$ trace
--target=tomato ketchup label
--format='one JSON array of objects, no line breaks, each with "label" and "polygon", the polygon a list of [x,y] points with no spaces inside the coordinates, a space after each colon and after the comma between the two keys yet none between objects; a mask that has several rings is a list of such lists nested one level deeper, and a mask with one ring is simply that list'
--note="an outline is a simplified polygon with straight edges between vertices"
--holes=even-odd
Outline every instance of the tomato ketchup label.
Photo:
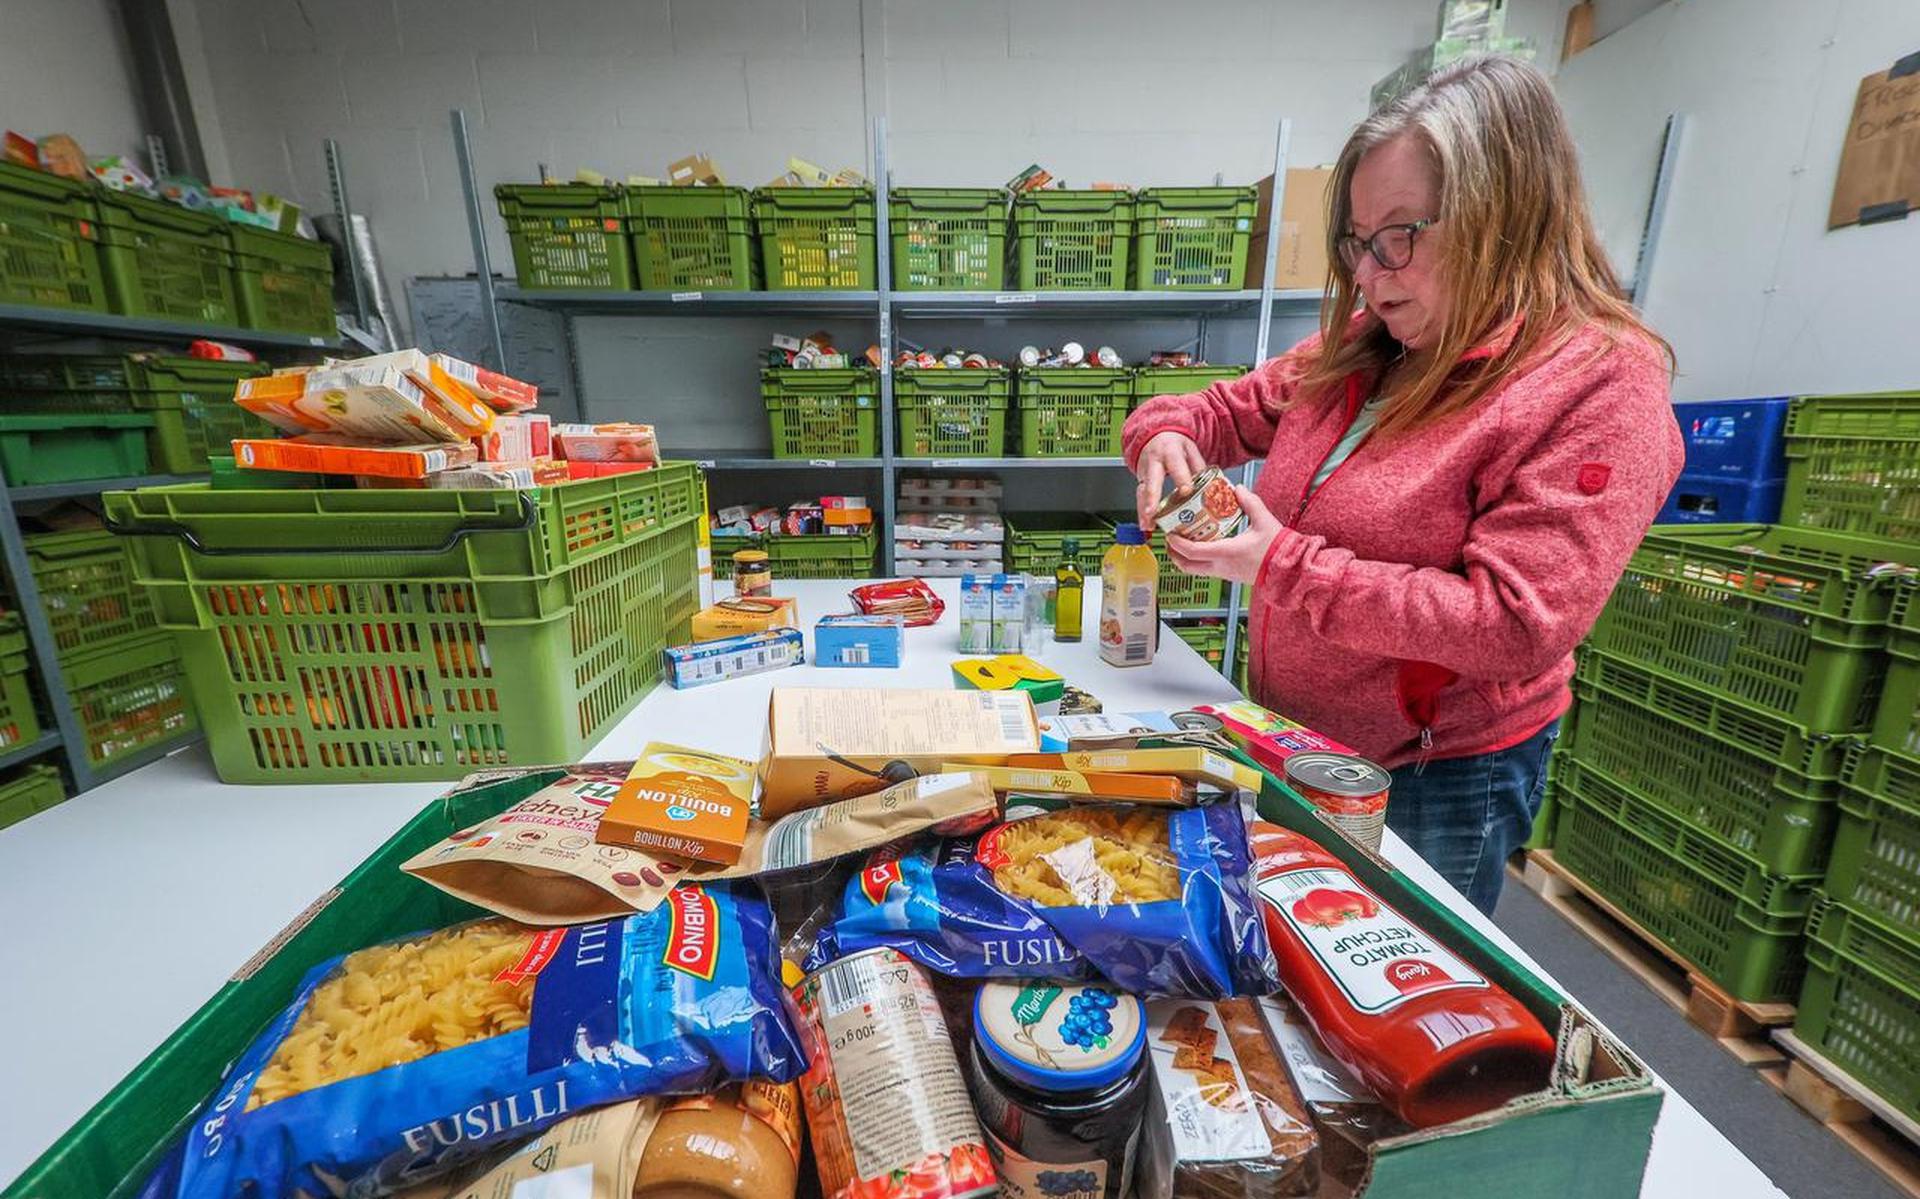
[{"label": "tomato ketchup label", "polygon": [[1294,931],[1354,1009],[1367,1014],[1385,1013],[1417,994],[1460,988],[1489,988],[1487,980],[1340,869],[1305,867],[1262,876],[1257,884],[1260,895]]}]

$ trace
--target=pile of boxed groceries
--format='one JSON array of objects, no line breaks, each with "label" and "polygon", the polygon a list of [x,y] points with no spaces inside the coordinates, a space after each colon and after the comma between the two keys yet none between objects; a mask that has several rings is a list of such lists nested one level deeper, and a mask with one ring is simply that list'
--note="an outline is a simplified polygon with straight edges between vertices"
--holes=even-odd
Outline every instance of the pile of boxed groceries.
[{"label": "pile of boxed groceries", "polygon": [[239,470],[351,477],[359,487],[515,489],[650,469],[660,461],[652,425],[559,423],[535,410],[539,390],[533,385],[447,355],[410,349],[356,359],[327,359],[317,366],[291,366],[236,383],[235,402],[289,436],[236,439],[231,445]]},{"label": "pile of boxed groceries", "polygon": [[[220,1022],[193,1079],[173,1078],[164,1127],[180,1130],[141,1194],[169,1199],[265,1195],[507,1196],[948,1199],[995,1194],[1103,1199],[1217,1196],[1325,1199],[1361,1194],[1438,1143],[1496,1150],[1508,1124],[1636,1096],[1622,1160],[1640,1170],[1658,1094],[1623,1049],[1376,857],[1379,827],[1345,821],[1323,757],[1366,766],[1329,740],[1249,703],[1186,711],[1107,712],[1096,696],[1018,653],[955,662],[951,690],[772,688],[757,760],[656,741],[628,761],[490,771],[471,777],[423,811],[235,984],[254,1016]],[[863,587],[846,639],[949,619],[930,589],[909,581]]]}]

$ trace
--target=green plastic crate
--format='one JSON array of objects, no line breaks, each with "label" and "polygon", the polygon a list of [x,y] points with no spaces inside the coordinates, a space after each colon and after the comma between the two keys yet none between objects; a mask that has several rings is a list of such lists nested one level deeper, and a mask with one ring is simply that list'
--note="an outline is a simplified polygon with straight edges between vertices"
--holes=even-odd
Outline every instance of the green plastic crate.
[{"label": "green plastic crate", "polygon": [[1635,551],[1590,637],[1593,646],[1782,715],[1817,732],[1867,729],[1885,667],[1886,622],[1895,590],[1895,575],[1874,569],[1893,558],[1920,562],[1920,545],[1903,546],[1811,530],[1755,525],[1697,525],[1684,529],[1655,528]]},{"label": "green plastic crate", "polygon": [[[84,735],[90,764],[98,770],[145,750],[180,739],[198,727],[174,638],[162,630],[141,637],[75,654],[62,663],[72,707]],[[255,781],[300,781],[292,776]]]},{"label": "green plastic crate", "polygon": [[130,411],[150,412],[153,428],[148,442],[151,468],[173,474],[205,473],[209,468],[209,454],[230,454],[230,442],[237,437],[273,435],[272,425],[236,406],[232,399],[237,380],[267,374],[271,368],[262,363],[230,362],[175,355],[138,354],[132,355],[28,355],[0,358],[0,386],[13,410],[38,414],[58,412],[124,414]]},{"label": "green plastic crate", "polygon": [[1223,665],[1225,645],[1225,624],[1217,620],[1186,622],[1170,625],[1176,635],[1218,671]]},{"label": "green plastic crate", "polygon": [[0,782],[0,830],[56,806],[67,798],[63,781],[58,769],[49,765],[31,764],[18,769],[4,782]]},{"label": "green plastic crate", "polygon": [[1131,373],[1123,368],[1079,367],[1038,367],[1019,370],[1015,383],[1015,399],[1019,417],[1021,455],[1029,457],[1119,456],[1122,428],[1131,404]]},{"label": "green plastic crate", "polygon": [[1005,286],[1008,224],[1008,193],[998,189],[903,188],[889,191],[892,286],[897,291],[999,291]]},{"label": "green plastic crate", "polygon": [[[1825,867],[1842,792],[1839,776],[1849,740],[1807,733],[1774,718],[1668,679],[1637,689],[1620,676],[1635,674],[1635,669],[1590,652],[1583,656],[1575,688],[1580,701],[1568,719],[1562,741],[1588,765],[1667,811],[1758,859],[1769,872],[1793,877],[1817,877]],[[1736,724],[1778,727],[1783,744],[1817,750],[1810,763],[1826,774],[1817,778],[1711,730]],[[1803,754],[1795,765],[1809,763]]]},{"label": "green plastic crate", "polygon": [[1248,622],[1243,618],[1237,635],[1235,649],[1234,680],[1235,685],[1243,695],[1249,693],[1249,676],[1250,640]]},{"label": "green plastic crate", "polygon": [[849,535],[837,534],[776,535],[768,539],[766,546],[777,593],[780,579],[870,579],[876,571],[877,533],[871,529],[865,533]]},{"label": "green plastic crate", "polygon": [[657,186],[628,186],[625,190],[626,227],[631,240],[638,286],[643,290],[686,291],[756,290],[761,283],[751,216],[751,192],[739,187],[686,187],[661,185]]},{"label": "green plastic crate", "polygon": [[[1226,589],[1224,580],[1202,576],[1190,575],[1181,570],[1168,553],[1165,534],[1155,530],[1148,543],[1159,564],[1159,574],[1156,594],[1159,606],[1163,612],[1179,612],[1185,610],[1223,607]],[[1137,520],[1136,514],[1131,512],[1104,514],[1110,525]]]},{"label": "green plastic crate", "polygon": [[0,163],[0,303],[106,312],[109,306],[98,250],[98,214],[90,188],[78,182],[15,164]]},{"label": "green plastic crate", "polygon": [[1845,904],[1824,897],[1814,905],[1808,921],[1806,981],[1799,998],[1794,1029],[1797,1038],[1912,1119],[1920,1117],[1920,945]]},{"label": "green plastic crate", "polygon": [[1868,913],[1920,943],[1920,759],[1871,747],[1857,747],[1849,757],[1845,788],[1840,799],[1840,813],[1824,886],[1826,893]]},{"label": "green plastic crate", "polygon": [[904,457],[962,458],[1002,456],[1006,451],[1006,419],[1011,400],[1012,379],[1005,368],[965,369],[908,369],[895,372],[894,392],[898,423],[895,453]]},{"label": "green plastic crate", "polygon": [[1134,287],[1139,290],[1237,290],[1242,287],[1257,200],[1254,187],[1150,188],[1137,193],[1134,212]]},{"label": "green plastic crate", "polygon": [[762,396],[768,413],[773,457],[787,459],[877,458],[880,444],[878,423],[879,387],[878,373],[868,368],[804,369],[770,367],[762,369]]},{"label": "green plastic crate", "polygon": [[1133,372],[1132,401],[1134,407],[1160,395],[1183,395],[1201,391],[1214,382],[1236,379],[1246,374],[1249,368],[1235,365],[1212,366],[1198,365],[1185,367],[1140,367]]},{"label": "green plastic crate", "polygon": [[1870,739],[1873,744],[1891,751],[1920,758],[1920,580],[1904,578],[1898,586],[1889,616],[1888,665],[1875,713]]},{"label": "green plastic crate", "polygon": [[22,539],[56,649],[63,659],[75,652],[108,646],[151,633],[158,625],[150,597],[135,581],[135,568],[126,546],[101,529],[67,532],[29,533]]},{"label": "green plastic crate", "polygon": [[151,415],[127,412],[122,414],[0,415],[0,468],[4,468],[7,485],[20,486],[149,474],[149,436],[156,423]]},{"label": "green plastic crate", "polygon": [[41,729],[29,680],[28,642],[19,613],[0,613],[0,751],[36,740]]},{"label": "green plastic crate", "polygon": [[1920,391],[1863,395],[1798,397],[1790,405],[1784,432],[1786,471],[1781,520],[1796,525],[1912,542],[1920,541]]},{"label": "green plastic crate", "polygon": [[1791,1001],[1798,992],[1804,969],[1800,935],[1813,892],[1809,887],[1763,871],[1758,863],[1594,772],[1582,769],[1576,755],[1564,754],[1556,758],[1551,780],[1558,811],[1553,835],[1555,859],[1736,999],[1752,1002]]},{"label": "green plastic crate", "polygon": [[[130,538],[164,626],[174,630],[195,702],[205,721],[216,770],[228,782],[349,782],[456,778],[475,769],[575,760],[658,682],[662,649],[685,641],[699,600],[695,559],[701,510],[698,472],[691,463],[668,463],[655,470],[521,491],[216,491],[197,485],[108,494],[108,515]],[[182,541],[187,533],[219,554],[196,553]]]},{"label": "green plastic crate", "polygon": [[227,231],[232,252],[239,320],[246,328],[316,335],[331,339],[338,333],[333,301],[333,263],[331,246],[323,242],[246,224],[229,223]]},{"label": "green plastic crate", "polygon": [[113,313],[230,326],[239,324],[232,257],[227,234],[229,223],[221,216],[191,211],[167,202],[104,189],[97,193],[102,274]]},{"label": "green plastic crate", "polygon": [[500,184],[495,187],[496,202],[507,229],[519,287],[532,290],[634,290],[636,277],[624,216],[624,198],[618,186],[571,184]]},{"label": "green plastic crate", "polygon": [[1021,193],[1015,197],[1012,208],[1016,252],[1016,286],[1021,290],[1126,290],[1130,277],[1128,270],[1134,223],[1134,199],[1130,192],[1120,191],[1055,189]]},{"label": "green plastic crate", "polygon": [[1114,527],[1107,519],[1090,513],[1036,512],[1007,514],[1004,518],[1006,541],[1006,569],[1050,578],[1065,556],[1065,542],[1072,539],[1079,544],[1074,559],[1088,579],[1098,578],[1104,553],[1114,542]]},{"label": "green plastic crate", "polygon": [[867,187],[823,188],[772,187],[754,190],[752,201],[754,223],[761,246],[766,290],[873,290],[876,286],[875,206],[873,190]]}]

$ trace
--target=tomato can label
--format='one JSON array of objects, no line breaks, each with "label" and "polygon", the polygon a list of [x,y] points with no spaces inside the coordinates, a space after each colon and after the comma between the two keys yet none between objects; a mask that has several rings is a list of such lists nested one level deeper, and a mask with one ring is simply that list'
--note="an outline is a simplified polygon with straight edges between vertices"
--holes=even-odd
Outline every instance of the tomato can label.
[{"label": "tomato can label", "polygon": [[1380,849],[1392,777],[1384,768],[1356,755],[1318,751],[1291,754],[1284,763],[1286,782],[1322,813],[1325,819],[1355,841],[1375,851]]},{"label": "tomato can label", "polygon": [[1176,489],[1155,512],[1155,523],[1161,532],[1198,541],[1220,540],[1234,536],[1246,527],[1246,518],[1231,483],[1218,468],[1209,467],[1197,474],[1188,487]]},{"label": "tomato can label", "polygon": [[922,969],[893,949],[880,947],[836,961],[808,976],[793,989],[810,1049],[810,1064],[801,1085],[824,1197],[831,1199],[952,1199],[995,1194],[998,1180],[936,997]]}]

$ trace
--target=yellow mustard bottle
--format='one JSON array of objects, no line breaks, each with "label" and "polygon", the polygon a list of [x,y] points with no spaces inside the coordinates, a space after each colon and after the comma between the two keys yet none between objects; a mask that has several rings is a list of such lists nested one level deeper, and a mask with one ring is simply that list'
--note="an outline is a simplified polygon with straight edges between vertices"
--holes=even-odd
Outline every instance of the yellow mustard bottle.
[{"label": "yellow mustard bottle", "polygon": [[1122,523],[1116,529],[1116,543],[1106,551],[1101,568],[1102,591],[1098,649],[1103,660],[1114,666],[1136,666],[1150,664],[1154,656],[1158,618],[1157,595],[1158,563],[1141,528],[1136,523]]}]

